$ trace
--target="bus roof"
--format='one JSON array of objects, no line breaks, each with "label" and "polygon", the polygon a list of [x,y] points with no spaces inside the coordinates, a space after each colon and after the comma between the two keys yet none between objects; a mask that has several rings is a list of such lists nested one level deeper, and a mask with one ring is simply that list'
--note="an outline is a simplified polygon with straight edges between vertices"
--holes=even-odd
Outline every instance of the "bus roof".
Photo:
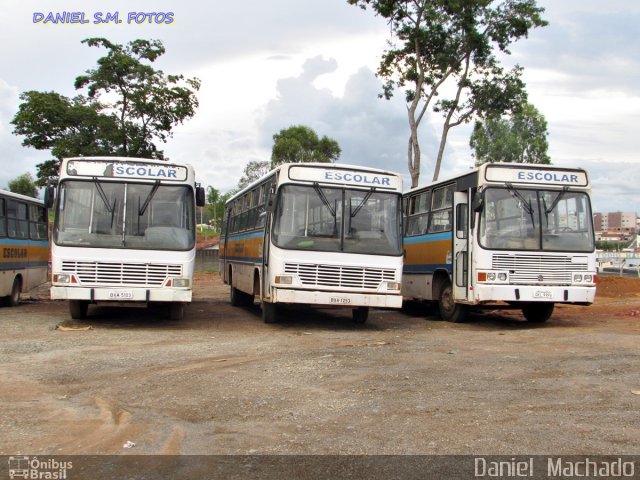
[{"label": "bus roof", "polygon": [[418,187],[413,188],[405,192],[405,195],[430,187],[455,182],[465,178],[465,185],[471,181],[476,184],[500,184],[511,183],[515,185],[542,185],[550,187],[563,187],[586,188],[590,187],[589,176],[585,169],[577,167],[566,167],[562,166],[520,163],[506,163],[486,163],[480,166],[458,174]]},{"label": "bus roof", "polygon": [[32,203],[35,203],[39,205],[43,205],[44,201],[40,199],[12,192],[6,190],[0,189],[0,196],[12,198]]},{"label": "bus roof", "polygon": [[240,196],[253,189],[272,175],[278,175],[281,171],[286,171],[287,178],[279,178],[278,183],[301,183],[348,186],[359,188],[376,188],[402,192],[402,178],[400,174],[386,170],[355,165],[313,162],[302,162],[300,163],[288,163],[282,164],[245,187],[230,198],[228,202]]}]

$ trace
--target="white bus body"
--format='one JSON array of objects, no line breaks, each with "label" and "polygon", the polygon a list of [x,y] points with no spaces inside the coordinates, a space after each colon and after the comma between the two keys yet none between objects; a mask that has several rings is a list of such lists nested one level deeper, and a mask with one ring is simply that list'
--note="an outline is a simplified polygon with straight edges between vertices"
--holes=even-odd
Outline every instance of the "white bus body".
[{"label": "white bus body", "polygon": [[231,302],[236,305],[253,302],[256,297],[262,303],[263,319],[268,323],[276,321],[278,304],[298,304],[351,307],[356,322],[366,322],[369,307],[401,307],[400,285],[402,272],[402,241],[400,227],[400,216],[402,181],[399,175],[385,171],[354,166],[319,163],[283,164],[227,201],[220,250],[221,274],[225,282],[231,286]]},{"label": "white bus body", "polygon": [[485,164],[469,173],[405,192],[405,257],[403,291],[404,298],[438,301],[442,318],[454,321],[463,319],[466,306],[491,304],[494,308],[499,301],[520,308],[529,321],[542,322],[550,318],[555,303],[588,305],[594,302],[596,283],[596,266],[595,243],[590,201],[590,183],[586,170],[523,164]]},{"label": "white bus body", "polygon": [[84,318],[89,304],[122,302],[126,305],[147,304],[154,302],[168,303],[172,319],[182,319],[184,304],[192,300],[192,280],[195,257],[195,204],[203,202],[204,192],[196,183],[192,166],[145,159],[113,157],[84,157],[66,159],[62,161],[57,195],[52,247],[52,299],[68,300],[72,318]]}]

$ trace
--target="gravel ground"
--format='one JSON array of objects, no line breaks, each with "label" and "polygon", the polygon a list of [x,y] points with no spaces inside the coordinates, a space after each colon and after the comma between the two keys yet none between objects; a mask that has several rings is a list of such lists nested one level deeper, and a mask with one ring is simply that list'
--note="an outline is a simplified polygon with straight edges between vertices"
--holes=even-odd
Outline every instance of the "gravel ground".
[{"label": "gravel ground", "polygon": [[[373,310],[366,325],[353,325],[349,310],[290,310],[280,324],[262,324],[259,308],[234,308],[228,304],[228,290],[214,273],[197,275],[195,297],[182,322],[169,321],[163,309],[91,308],[84,322],[71,322],[66,303],[48,301],[46,287],[30,294],[18,308],[0,308],[0,454],[277,454],[482,454],[525,455],[640,454],[640,280],[603,277],[592,307],[559,306],[551,320],[543,325],[528,324],[518,312],[477,312],[461,325],[438,321],[436,312],[425,305],[411,305],[403,311]],[[136,445],[125,451],[126,441]]]}]

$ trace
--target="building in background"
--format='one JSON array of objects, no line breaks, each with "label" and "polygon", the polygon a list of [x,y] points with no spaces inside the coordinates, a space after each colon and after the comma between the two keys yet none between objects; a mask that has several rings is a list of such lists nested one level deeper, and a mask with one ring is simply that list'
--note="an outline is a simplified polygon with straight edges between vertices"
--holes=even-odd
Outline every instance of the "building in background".
[{"label": "building in background", "polygon": [[616,245],[616,250],[627,249],[635,250],[639,248],[638,243],[639,220],[636,212],[611,212],[607,213],[597,212],[593,214],[595,234],[597,242],[606,242]]}]

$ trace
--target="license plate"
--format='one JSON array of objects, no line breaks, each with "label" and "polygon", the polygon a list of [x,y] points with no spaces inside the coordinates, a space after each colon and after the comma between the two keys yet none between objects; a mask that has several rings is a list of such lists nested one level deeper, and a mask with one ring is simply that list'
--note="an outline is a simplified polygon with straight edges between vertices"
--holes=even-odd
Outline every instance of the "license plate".
[{"label": "license plate", "polygon": [[553,295],[551,291],[543,291],[539,290],[534,292],[533,298],[539,298],[552,299],[553,297]]},{"label": "license plate", "polygon": [[351,303],[351,299],[350,298],[342,297],[331,297],[330,302],[332,304],[349,304]]},{"label": "license plate", "polygon": [[131,291],[125,290],[121,290],[119,291],[113,291],[109,292],[109,297],[110,299],[119,300],[126,300],[133,299],[133,292]]}]

